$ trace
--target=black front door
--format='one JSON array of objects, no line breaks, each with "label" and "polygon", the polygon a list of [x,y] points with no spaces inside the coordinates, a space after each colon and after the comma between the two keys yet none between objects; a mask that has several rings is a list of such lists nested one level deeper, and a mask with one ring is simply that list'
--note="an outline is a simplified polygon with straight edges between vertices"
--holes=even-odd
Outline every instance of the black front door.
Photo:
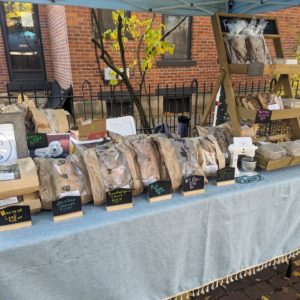
[{"label": "black front door", "polygon": [[42,46],[37,6],[31,3],[9,2],[1,4],[0,13],[1,25],[3,36],[10,79],[12,81],[22,82],[27,81],[45,81],[46,79]]}]

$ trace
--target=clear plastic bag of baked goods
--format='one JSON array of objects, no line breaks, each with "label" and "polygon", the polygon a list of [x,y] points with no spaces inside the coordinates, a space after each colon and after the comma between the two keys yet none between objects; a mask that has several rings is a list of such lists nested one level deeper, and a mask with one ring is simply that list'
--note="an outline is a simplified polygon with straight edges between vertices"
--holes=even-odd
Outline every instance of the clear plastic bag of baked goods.
[{"label": "clear plastic bag of baked goods", "polygon": [[284,107],[282,99],[280,95],[277,95],[273,93],[262,93],[257,95],[262,108],[264,109],[273,110],[277,110],[284,109]]},{"label": "clear plastic bag of baked goods", "polygon": [[289,141],[278,144],[286,150],[286,154],[290,156],[297,157],[295,156],[300,156],[300,143],[292,141]]},{"label": "clear plastic bag of baked goods", "polygon": [[268,143],[262,143],[258,145],[258,147],[257,154],[268,160],[277,160],[282,158],[286,156],[286,150],[282,147],[280,145]]},{"label": "clear plastic bag of baked goods", "polygon": [[145,187],[154,182],[160,180],[160,160],[158,151],[153,142],[150,138],[145,135],[136,135],[132,136],[125,137],[130,144],[135,154],[136,160],[138,167],[139,171],[140,179]]},{"label": "clear plastic bag of baked goods", "polygon": [[265,39],[263,34],[265,29],[267,25],[267,21],[261,18],[258,24],[254,17],[249,25],[245,28],[244,33],[246,36],[246,48],[248,52],[248,56],[250,60],[251,63],[255,63],[272,64],[272,62]]},{"label": "clear plastic bag of baked goods", "polygon": [[83,205],[91,201],[91,197],[87,197],[87,193],[86,187],[84,184],[83,175],[73,162],[70,157],[67,158],[54,159],[44,158],[35,158],[34,161],[36,165],[39,178],[40,185],[39,192],[43,209],[52,209],[52,202],[60,198],[67,196],[81,196],[81,201]]},{"label": "clear plastic bag of baked goods", "polygon": [[117,188],[132,188],[132,179],[126,159],[125,155],[114,145],[111,146],[105,145],[101,146],[97,146],[95,150],[100,166],[101,172],[103,177],[105,190],[107,192],[113,190]]},{"label": "clear plastic bag of baked goods", "polygon": [[204,172],[206,176],[211,176],[215,175],[218,169],[221,169],[225,167],[225,158],[216,140],[213,136],[209,135],[204,137],[194,138],[192,139],[196,145],[198,150],[198,162],[201,168]]},{"label": "clear plastic bag of baked goods", "polygon": [[181,177],[183,178],[194,175],[203,175],[203,172],[198,164],[197,155],[198,157],[197,148],[189,139],[170,139],[171,142],[175,150],[177,160],[180,166],[181,173]]},{"label": "clear plastic bag of baked goods", "polygon": [[246,37],[244,33],[243,33],[245,29],[247,26],[247,22],[243,20],[236,20],[225,24],[228,29],[229,33],[228,32],[224,38],[225,47],[229,63],[234,64],[244,64],[249,63],[248,52],[247,53],[246,42]]}]

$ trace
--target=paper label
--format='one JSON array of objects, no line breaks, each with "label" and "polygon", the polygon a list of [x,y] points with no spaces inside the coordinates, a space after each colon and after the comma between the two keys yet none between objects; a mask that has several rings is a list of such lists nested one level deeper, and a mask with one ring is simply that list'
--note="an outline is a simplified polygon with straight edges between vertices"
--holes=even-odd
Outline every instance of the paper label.
[{"label": "paper label", "polygon": [[233,137],[234,145],[239,147],[246,148],[244,147],[252,146],[252,141],[251,137]]},{"label": "paper label", "polygon": [[12,180],[15,179],[14,173],[12,172],[2,172],[4,173],[0,173],[0,181]]},{"label": "paper label", "polygon": [[218,170],[218,166],[216,165],[207,165],[206,168],[208,174],[212,174],[217,172]]},{"label": "paper label", "polygon": [[0,206],[5,206],[14,204],[18,203],[18,198],[16,197],[11,197],[9,198],[0,200]]},{"label": "paper label", "polygon": [[280,110],[280,108],[279,104],[271,104],[273,105],[268,105],[268,109],[271,110]]}]

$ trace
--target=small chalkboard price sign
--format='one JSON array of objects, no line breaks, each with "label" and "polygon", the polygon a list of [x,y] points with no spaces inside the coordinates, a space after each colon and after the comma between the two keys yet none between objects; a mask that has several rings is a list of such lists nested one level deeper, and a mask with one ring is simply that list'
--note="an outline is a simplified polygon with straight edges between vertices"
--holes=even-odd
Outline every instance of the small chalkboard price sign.
[{"label": "small chalkboard price sign", "polygon": [[106,210],[109,211],[113,211],[131,208],[133,207],[132,198],[132,189],[119,188],[113,190],[106,193]]},{"label": "small chalkboard price sign", "polygon": [[217,186],[221,186],[233,184],[235,183],[235,168],[230,167],[226,167],[217,171],[217,179],[216,184]]},{"label": "small chalkboard price sign", "polygon": [[31,215],[29,206],[21,206],[13,205],[15,206],[10,206],[0,209],[0,231],[4,231],[14,229],[25,227],[29,227],[32,226]]},{"label": "small chalkboard price sign", "polygon": [[41,133],[29,133],[31,134],[27,134],[27,139],[28,149],[30,150],[34,150],[36,149],[48,147],[48,143],[47,134]]},{"label": "small chalkboard price sign", "polygon": [[247,75],[253,77],[259,77],[263,76],[264,72],[264,64],[260,63],[255,63],[257,62],[253,63],[252,63],[248,65],[248,70]]},{"label": "small chalkboard price sign", "polygon": [[271,120],[272,114],[272,110],[262,109],[260,110],[258,110],[256,114],[255,123],[260,124],[265,124],[270,122]]},{"label": "small chalkboard price sign", "polygon": [[183,179],[183,184],[182,195],[185,196],[189,196],[203,193],[204,191],[204,176],[192,175],[194,176],[190,176]]},{"label": "small chalkboard price sign", "polygon": [[64,220],[76,217],[79,217],[83,215],[81,203],[81,197],[79,196],[66,196],[52,202],[53,221],[55,222]]},{"label": "small chalkboard price sign", "polygon": [[157,181],[153,183],[148,186],[148,196],[149,202],[156,202],[171,199],[172,197],[172,191],[171,182],[169,181],[164,181],[160,180],[162,181]]}]

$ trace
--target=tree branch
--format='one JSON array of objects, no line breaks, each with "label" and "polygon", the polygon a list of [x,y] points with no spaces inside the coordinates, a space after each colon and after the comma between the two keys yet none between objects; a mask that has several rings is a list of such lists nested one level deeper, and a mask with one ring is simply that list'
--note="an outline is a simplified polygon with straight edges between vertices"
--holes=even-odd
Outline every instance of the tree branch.
[{"label": "tree branch", "polygon": [[118,17],[118,28],[117,26],[118,41],[120,53],[123,70],[123,75],[127,77],[127,69],[125,53],[124,45],[122,37],[123,20],[120,14]]},{"label": "tree branch", "polygon": [[164,39],[168,36],[180,26],[187,18],[187,16],[185,16],[179,23],[170,30],[163,35],[161,39],[161,41],[166,40]]}]

